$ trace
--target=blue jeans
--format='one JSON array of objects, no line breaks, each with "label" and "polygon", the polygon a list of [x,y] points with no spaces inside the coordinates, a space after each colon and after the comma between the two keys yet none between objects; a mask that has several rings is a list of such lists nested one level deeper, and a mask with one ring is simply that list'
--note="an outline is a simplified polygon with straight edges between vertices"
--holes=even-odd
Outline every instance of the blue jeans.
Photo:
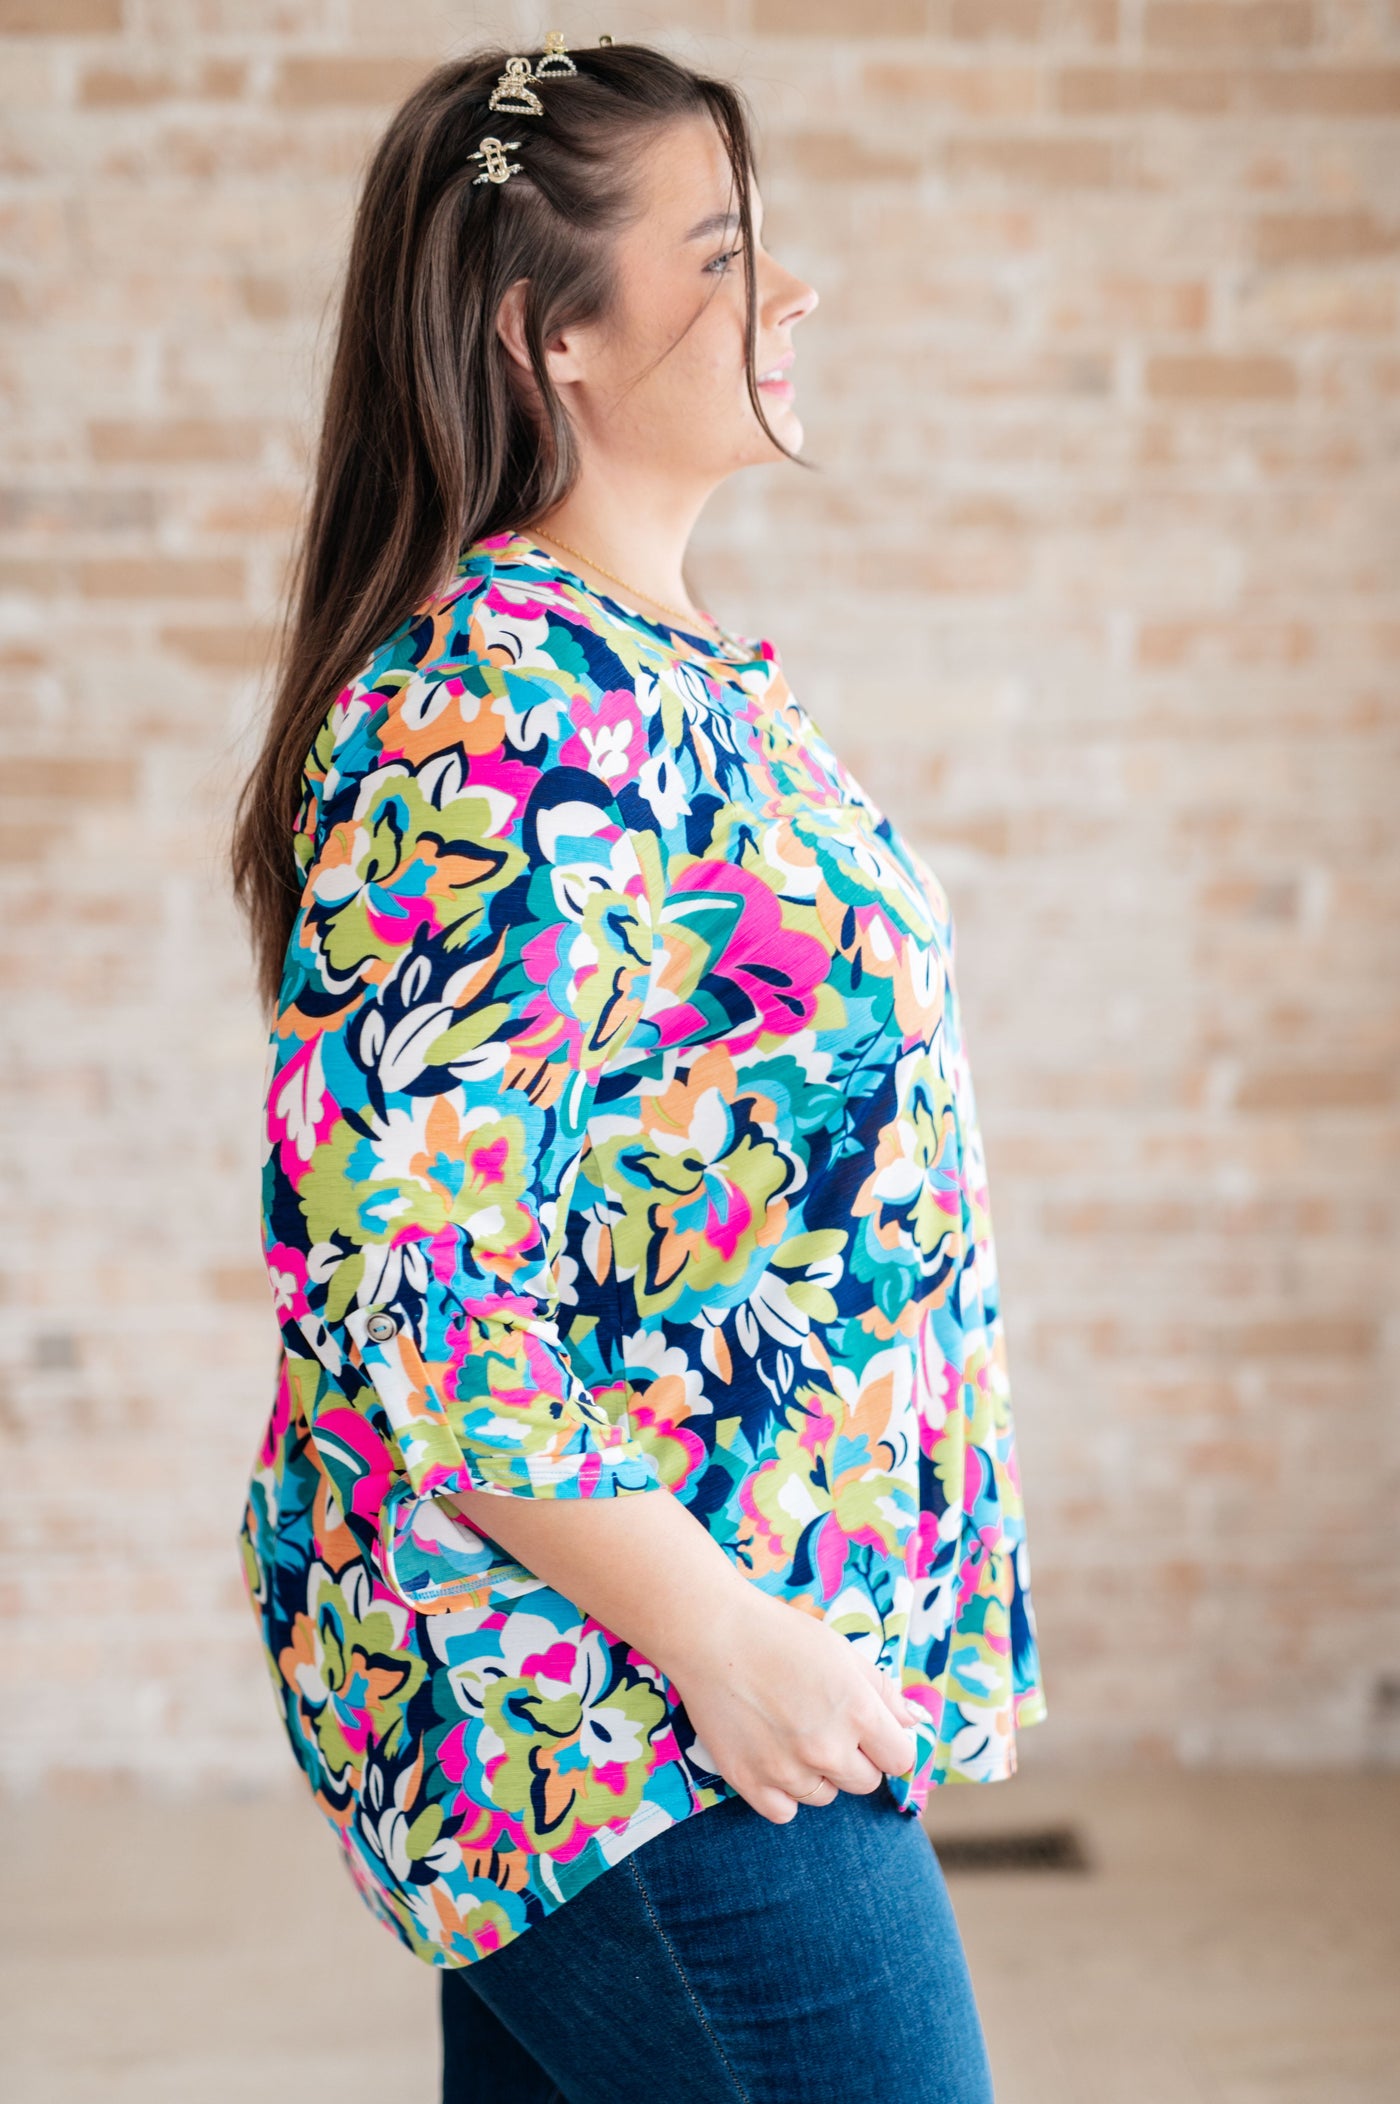
[{"label": "blue jeans", "polygon": [[739,1797],[726,1798],[647,1841],[502,1950],[442,1975],[443,2104],[888,2104],[993,2104],[990,2070],[962,1944],[935,1853],[918,1820],[899,1811],[884,1781],[872,1794],[839,1793],[829,1805],[801,1807],[786,1826],[768,1822]]}]

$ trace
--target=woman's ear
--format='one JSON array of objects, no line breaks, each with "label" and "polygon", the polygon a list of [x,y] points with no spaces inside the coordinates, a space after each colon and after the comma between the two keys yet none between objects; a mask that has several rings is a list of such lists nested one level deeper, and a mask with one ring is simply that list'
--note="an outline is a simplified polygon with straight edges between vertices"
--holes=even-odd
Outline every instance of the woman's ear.
[{"label": "woman's ear", "polygon": [[496,318],[496,328],[509,356],[525,375],[531,375],[532,369],[525,334],[525,305],[529,279],[519,278],[509,286],[498,307]]},{"label": "woman's ear", "polygon": [[[509,356],[522,378],[533,381],[533,372],[525,332],[525,312],[529,280],[522,277],[508,287],[497,310],[496,328]],[[557,386],[579,378],[582,373],[580,350],[581,331],[566,330],[557,332],[545,344],[545,358],[551,381]]]}]

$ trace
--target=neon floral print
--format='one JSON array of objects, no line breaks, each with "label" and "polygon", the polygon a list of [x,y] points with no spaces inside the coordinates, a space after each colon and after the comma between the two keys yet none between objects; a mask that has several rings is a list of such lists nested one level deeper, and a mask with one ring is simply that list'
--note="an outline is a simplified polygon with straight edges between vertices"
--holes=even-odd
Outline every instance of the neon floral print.
[{"label": "neon floral print", "polygon": [[302,890],[269,1051],[263,1237],[283,1345],[272,1413],[251,1480],[242,1535],[247,1578],[291,1745],[368,1905],[426,1962],[460,1967],[510,1942],[651,1836],[731,1795],[662,1671],[459,1517],[444,1499],[472,1490],[523,1497],[680,1496],[753,1584],[821,1618],[899,1680],[919,1719],[916,1763],[889,1786],[910,1817],[942,1782],[999,1780],[1015,1770],[1017,1731],[1044,1716],[983,1153],[957,1001],[950,908],[936,880],[838,762],[791,693],[771,642],[717,644],[661,626],[593,590],[523,534],[498,533],[463,550],[449,588],[402,623],[332,706],[309,759],[294,850]]}]

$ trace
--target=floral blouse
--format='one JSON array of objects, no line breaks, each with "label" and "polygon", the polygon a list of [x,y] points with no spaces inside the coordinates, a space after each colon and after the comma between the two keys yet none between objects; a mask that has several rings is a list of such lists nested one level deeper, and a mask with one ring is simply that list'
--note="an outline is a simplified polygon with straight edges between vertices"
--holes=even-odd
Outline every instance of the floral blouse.
[{"label": "floral blouse", "polygon": [[752,1584],[825,1621],[896,1678],[919,1718],[916,1762],[889,1785],[911,1817],[938,1783],[1004,1779],[1016,1767],[1015,1731],[1044,1717],[982,1148],[955,992],[953,927],[941,887],[837,760],[788,688],[772,643],[685,635],[598,593],[522,533],[498,533],[463,550],[449,587],[402,622],[333,705],[309,757],[295,851],[303,885],[269,1051],[263,1229],[283,1348],[273,1410],[251,1480],[241,1540],[276,1694],[295,1755],[370,1907],[426,1962],[459,1967],[508,1944],[653,1835],[731,1795],[664,1672],[441,1502],[460,1492],[557,1499],[655,1493],[679,1496]]}]

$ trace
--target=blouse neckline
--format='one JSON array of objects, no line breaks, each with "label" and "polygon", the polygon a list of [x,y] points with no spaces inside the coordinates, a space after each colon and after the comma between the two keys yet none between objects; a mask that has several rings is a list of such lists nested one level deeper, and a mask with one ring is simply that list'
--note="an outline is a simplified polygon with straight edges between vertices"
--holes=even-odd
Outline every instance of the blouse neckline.
[{"label": "blouse neckline", "polygon": [[756,640],[724,630],[727,641],[737,646],[732,653],[715,640],[672,623],[654,620],[626,602],[590,583],[522,530],[508,530],[502,536],[493,535],[479,543],[499,562],[522,562],[535,567],[542,563],[565,584],[606,608],[610,613],[644,629],[667,644],[677,640],[693,646],[693,654],[737,670],[756,663],[767,663],[767,653]]}]

